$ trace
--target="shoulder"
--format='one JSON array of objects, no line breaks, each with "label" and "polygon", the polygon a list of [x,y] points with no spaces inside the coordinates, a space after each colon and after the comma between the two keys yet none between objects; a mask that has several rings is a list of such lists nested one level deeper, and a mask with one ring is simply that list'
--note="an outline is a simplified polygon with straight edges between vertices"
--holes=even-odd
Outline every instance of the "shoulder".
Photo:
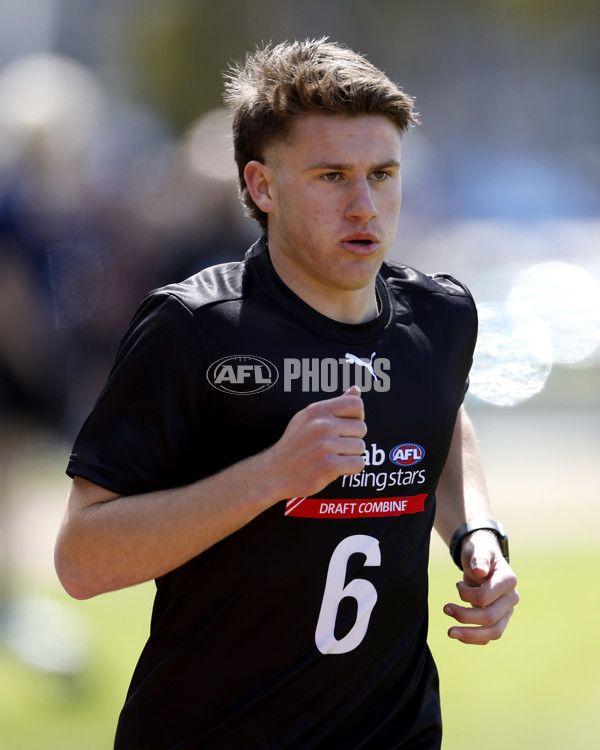
[{"label": "shoulder", "polygon": [[180,282],[170,284],[152,291],[148,296],[148,300],[161,300],[170,299],[177,302],[181,306],[192,312],[208,305],[240,299],[244,296],[244,280],[246,272],[245,262],[233,262],[210,267]]},{"label": "shoulder", "polygon": [[417,294],[422,293],[465,298],[472,302],[472,295],[465,284],[449,274],[445,273],[426,274],[414,268],[392,261],[383,264],[381,271],[381,277],[392,291],[400,291],[406,294],[412,293]]},{"label": "shoulder", "polygon": [[193,313],[204,308],[230,302],[236,302],[253,296],[265,290],[254,269],[253,259],[265,250],[260,241],[253,246],[249,249],[243,260],[211,266],[182,281],[159,288],[151,292],[147,297],[161,299],[170,298],[177,300],[180,305]]},{"label": "shoulder", "polygon": [[467,286],[448,273],[426,274],[408,266],[393,262],[384,264],[381,274],[381,279],[389,296],[394,316],[397,321],[410,321],[429,330],[451,331],[455,334],[460,330],[471,339],[477,336],[478,320],[477,309],[473,298]]}]

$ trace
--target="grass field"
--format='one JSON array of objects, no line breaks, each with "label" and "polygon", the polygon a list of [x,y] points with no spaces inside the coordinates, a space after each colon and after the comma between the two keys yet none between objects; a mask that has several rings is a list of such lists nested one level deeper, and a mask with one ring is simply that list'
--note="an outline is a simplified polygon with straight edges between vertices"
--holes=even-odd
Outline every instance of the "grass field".
[{"label": "grass field", "polygon": [[521,601],[502,639],[483,647],[473,647],[451,642],[445,634],[450,621],[441,611],[455,580],[455,573],[442,559],[433,565],[430,598],[430,644],[440,671],[445,730],[444,750],[464,750],[468,748],[527,750],[593,750],[600,746],[600,657],[598,621],[600,594],[596,573],[600,564],[600,549],[564,547],[551,554],[537,550],[534,556],[513,561],[518,572]]},{"label": "grass field", "polygon": [[[441,611],[444,603],[454,597],[455,570],[447,557],[434,553],[431,568],[431,611],[430,644],[440,669],[445,726],[445,750],[463,750],[472,747],[494,750],[542,748],[549,750],[594,750],[600,736],[600,657],[597,614],[600,610],[600,591],[595,577],[600,564],[600,549],[566,548],[550,557],[538,554],[517,560],[522,601],[503,639],[486,647],[471,647],[449,640],[445,634],[450,622]],[[0,750],[110,750],[114,727],[133,666],[147,632],[153,587],[152,583],[128,591],[115,593],[84,602],[72,602],[57,588],[41,592],[68,607],[87,635],[90,651],[84,672],[77,678],[42,675],[15,659],[8,651],[0,649]]]},{"label": "grass field", "polygon": [[[445,729],[444,750],[594,750],[600,746],[600,589],[596,574],[600,568],[599,411],[579,410],[543,414],[514,411],[475,414],[491,491],[500,518],[510,531],[512,563],[519,577],[521,602],[502,640],[484,647],[465,646],[445,636],[451,620],[442,613],[443,604],[456,598],[457,571],[440,540],[434,534],[430,572],[430,644],[440,671]],[[71,601],[56,582],[51,561],[53,541],[69,483],[63,473],[65,447],[60,447],[44,461],[37,454],[35,466],[24,463],[14,501],[19,510],[14,529],[21,555],[18,559],[23,593],[42,596],[37,605],[56,604],[71,615],[71,635],[62,633],[62,647],[74,651],[82,635],[88,645],[82,671],[77,678],[43,674],[27,666],[0,643],[0,750],[111,750],[116,721],[136,661],[148,631],[154,584],[149,584],[82,602]],[[38,641],[49,653],[57,646],[42,614],[38,617],[39,630],[25,640]]]}]

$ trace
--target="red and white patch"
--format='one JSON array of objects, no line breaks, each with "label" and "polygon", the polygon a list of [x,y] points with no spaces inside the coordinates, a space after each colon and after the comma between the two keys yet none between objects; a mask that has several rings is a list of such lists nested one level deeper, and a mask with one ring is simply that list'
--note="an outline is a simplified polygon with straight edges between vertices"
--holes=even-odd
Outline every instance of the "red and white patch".
[{"label": "red and white patch", "polygon": [[286,516],[309,518],[348,518],[367,518],[386,517],[423,512],[427,493],[413,496],[384,498],[348,500],[335,500],[315,498],[293,498],[287,501],[285,513]]}]

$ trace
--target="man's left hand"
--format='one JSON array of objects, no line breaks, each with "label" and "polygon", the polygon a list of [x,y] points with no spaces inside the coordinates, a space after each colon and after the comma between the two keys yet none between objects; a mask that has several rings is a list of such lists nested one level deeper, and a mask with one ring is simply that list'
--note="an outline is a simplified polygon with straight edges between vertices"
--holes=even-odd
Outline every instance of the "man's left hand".
[{"label": "man's left hand", "polygon": [[519,600],[516,575],[503,557],[497,540],[493,534],[480,530],[475,532],[463,544],[461,558],[464,576],[457,586],[461,600],[472,606],[465,606],[449,603],[444,608],[444,612],[466,627],[454,626],[449,629],[448,636],[464,643],[471,644],[484,645],[501,637]]}]

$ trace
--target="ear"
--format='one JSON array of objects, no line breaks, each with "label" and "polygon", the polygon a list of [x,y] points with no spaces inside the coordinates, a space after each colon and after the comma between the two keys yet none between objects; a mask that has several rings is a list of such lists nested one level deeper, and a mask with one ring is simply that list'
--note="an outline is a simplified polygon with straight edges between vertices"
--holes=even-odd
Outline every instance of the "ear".
[{"label": "ear", "polygon": [[244,178],[249,192],[252,199],[258,208],[265,213],[269,213],[273,211],[274,205],[271,188],[271,183],[273,176],[273,170],[261,162],[256,160],[248,162],[244,170]]}]

